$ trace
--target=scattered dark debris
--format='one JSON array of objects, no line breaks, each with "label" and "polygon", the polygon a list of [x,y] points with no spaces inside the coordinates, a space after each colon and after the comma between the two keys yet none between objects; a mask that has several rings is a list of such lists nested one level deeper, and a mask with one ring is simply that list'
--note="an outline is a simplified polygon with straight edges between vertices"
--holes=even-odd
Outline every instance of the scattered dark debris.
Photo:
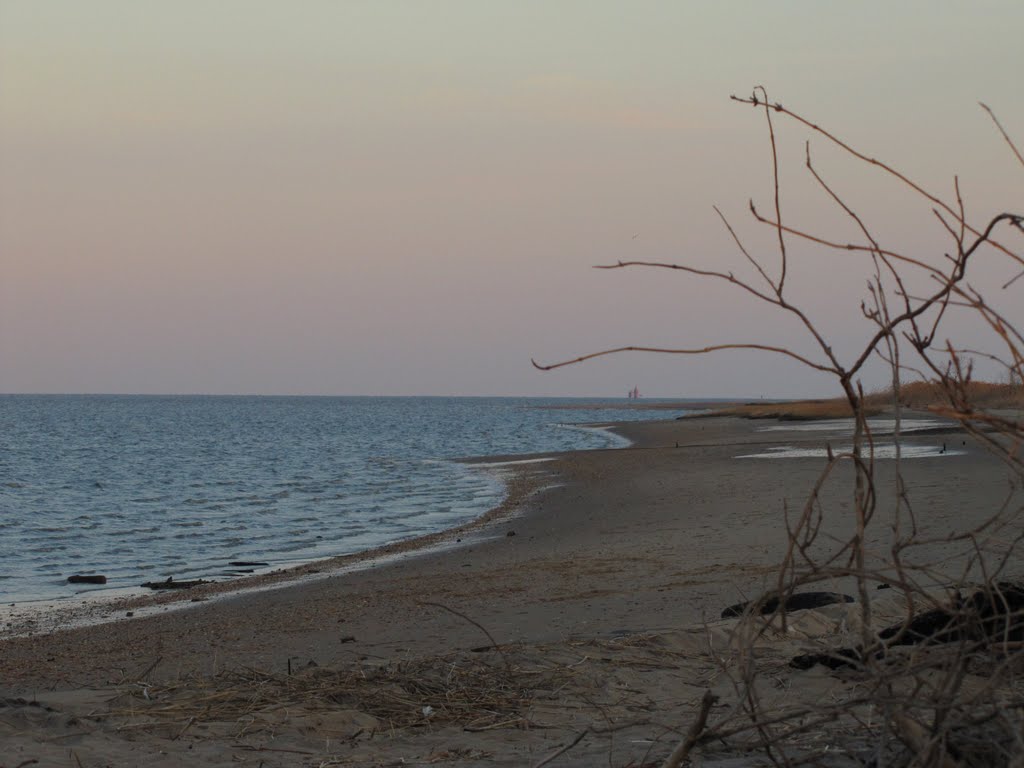
[{"label": "scattered dark debris", "polygon": [[[785,598],[784,607],[787,612],[791,612],[821,607],[838,603],[854,603],[854,598],[845,594],[829,592],[807,592],[794,594]],[[730,606],[722,611],[721,618],[727,618],[740,616],[749,611],[767,615],[776,612],[780,606],[780,601],[777,595],[766,595],[759,600],[743,602]]]},{"label": "scattered dark debris", "polygon": [[215,582],[201,579],[180,581],[174,581],[172,577],[168,577],[165,581],[157,582],[145,582],[140,586],[155,590],[189,589],[199,585]]}]

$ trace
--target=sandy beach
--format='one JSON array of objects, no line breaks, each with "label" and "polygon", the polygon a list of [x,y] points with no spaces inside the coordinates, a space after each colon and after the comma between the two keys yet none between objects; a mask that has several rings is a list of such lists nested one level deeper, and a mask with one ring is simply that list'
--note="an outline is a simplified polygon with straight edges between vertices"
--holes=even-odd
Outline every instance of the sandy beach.
[{"label": "sandy beach", "polygon": [[[824,449],[824,433],[781,421],[712,418],[619,425],[615,429],[634,443],[630,448],[538,457],[550,460],[510,465],[510,500],[474,525],[384,552],[387,561],[368,568],[351,568],[365,557],[318,563],[291,574],[262,579],[263,589],[218,597],[216,588],[111,606],[106,623],[54,632],[13,624],[0,642],[0,766],[247,765],[256,766],[407,765],[660,765],[684,735],[708,689],[721,695],[711,718],[725,716],[731,684],[720,659],[737,621],[720,619],[723,608],[772,588],[787,539],[784,514],[802,508],[824,464],[823,458],[743,458],[781,448]],[[1013,492],[1001,462],[950,427],[904,438],[907,446],[943,447],[901,464],[919,527],[938,532],[984,518]],[[847,624],[850,608],[840,605],[817,611],[764,648],[759,662],[778,667],[778,685],[767,696],[831,696],[842,681],[819,668],[798,672],[787,667],[788,658],[808,641]],[[821,490],[824,552],[833,536],[848,536],[851,473],[840,472]],[[960,554],[948,545],[938,544],[911,557],[949,557],[952,570]],[[889,530],[880,526],[869,540],[869,553],[887,551]],[[881,489],[891,488],[893,462],[878,463]],[[706,760],[724,765],[743,756],[709,751]],[[879,499],[879,510],[894,502],[888,489]],[[834,590],[853,595],[851,584],[835,583]]]}]

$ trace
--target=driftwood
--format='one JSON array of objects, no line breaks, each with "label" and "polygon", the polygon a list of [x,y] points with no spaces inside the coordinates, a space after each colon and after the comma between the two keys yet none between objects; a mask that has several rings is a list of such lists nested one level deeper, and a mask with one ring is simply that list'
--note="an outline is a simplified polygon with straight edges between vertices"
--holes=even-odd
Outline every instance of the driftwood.
[{"label": "driftwood", "polygon": [[168,577],[165,581],[159,582],[145,582],[140,586],[155,590],[188,589],[203,584],[212,583],[214,582],[201,579],[181,581],[174,581],[172,577]]},{"label": "driftwood", "polygon": [[[915,645],[934,645],[961,642],[973,643],[982,646],[1001,643],[1018,645],[1024,638],[1024,585],[1006,582],[1000,582],[987,588],[977,589],[965,599],[958,594],[950,606],[931,609],[915,615],[910,621],[889,626],[877,633],[882,646],[874,655],[880,658],[888,647]],[[799,669],[807,669],[818,663],[833,669],[858,666],[865,658],[863,648],[839,648],[825,653],[797,655],[791,660],[790,665]]]},{"label": "driftwood", "polygon": [[952,606],[933,609],[917,615],[909,623],[890,626],[880,632],[879,637],[890,645],[940,644],[965,640],[981,641],[1002,640],[1018,642],[1024,639],[1024,586],[1007,582],[1002,582],[985,589],[978,589],[965,600],[958,595]]}]

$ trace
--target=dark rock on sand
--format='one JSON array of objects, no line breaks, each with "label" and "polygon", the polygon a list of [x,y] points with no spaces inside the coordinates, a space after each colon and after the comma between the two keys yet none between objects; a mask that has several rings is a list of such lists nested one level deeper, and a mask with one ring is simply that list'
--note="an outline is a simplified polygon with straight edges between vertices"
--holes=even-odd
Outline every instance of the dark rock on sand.
[{"label": "dark rock on sand", "polygon": [[227,564],[231,566],[244,567],[269,567],[269,563],[264,562],[252,561],[231,561]]},{"label": "dark rock on sand", "polygon": [[[785,610],[789,612],[816,608],[839,603],[854,603],[854,598],[846,594],[827,592],[807,592],[794,594],[787,597],[784,604]],[[736,604],[728,607],[722,611],[721,618],[727,618],[740,616],[749,611],[765,615],[773,613],[779,609],[780,601],[777,595],[768,595],[757,601],[749,601]]]},{"label": "dark rock on sand", "polygon": [[68,577],[67,582],[71,584],[107,584],[107,578],[105,575],[84,574],[77,574]]}]

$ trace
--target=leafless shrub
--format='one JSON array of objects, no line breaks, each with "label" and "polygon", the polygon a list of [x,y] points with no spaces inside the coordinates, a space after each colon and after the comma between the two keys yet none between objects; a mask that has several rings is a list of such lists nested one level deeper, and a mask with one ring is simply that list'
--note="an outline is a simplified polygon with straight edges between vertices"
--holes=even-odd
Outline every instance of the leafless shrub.
[{"label": "leafless shrub", "polygon": [[[855,420],[852,449],[830,455],[802,509],[787,517],[789,545],[782,555],[775,594],[783,597],[811,584],[850,580],[858,593],[856,632],[847,647],[822,645],[822,657],[845,669],[851,693],[830,704],[773,710],[762,703],[756,640],[772,628],[786,629],[785,599],[775,616],[751,618],[754,628],[730,669],[736,680],[736,702],[727,721],[712,715],[701,735],[688,734],[685,753],[698,744],[723,743],[761,751],[777,764],[828,763],[838,744],[848,759],[875,765],[939,766],[1024,765],[1024,679],[1021,674],[1024,640],[1024,587],[1011,581],[1022,576],[1015,563],[1023,533],[1018,489],[1023,478],[1024,336],[1011,319],[968,281],[979,254],[1004,260],[1019,273],[1001,287],[1011,292],[1024,269],[1020,250],[1024,212],[1001,211],[981,222],[970,219],[956,178],[951,201],[928,190],[896,168],[859,151],[837,135],[769,98],[760,86],[748,97],[731,97],[764,113],[775,181],[769,213],[750,203],[752,219],[772,231],[774,254],[757,256],[721,211],[714,208],[748,266],[750,276],[678,263],[622,261],[601,269],[652,268],[729,284],[754,302],[763,303],[796,320],[814,353],[785,344],[735,343],[674,348],[635,346],[608,349],[538,368],[547,370],[629,350],[696,356],[728,349],[766,350],[833,377],[842,393],[838,406]],[[807,142],[803,163],[813,182],[860,234],[856,241],[844,241],[790,223],[783,213],[777,128],[786,122],[895,182],[928,207],[949,244],[948,251],[928,257],[883,244],[866,221],[819,170]],[[983,522],[933,538],[919,531],[900,467],[900,420],[906,407],[925,408],[956,423],[1005,463],[1011,479],[1007,500]],[[838,354],[805,308],[791,298],[790,246],[795,241],[865,259],[868,289],[860,308],[874,329],[850,360]],[[823,541],[820,490],[841,468],[852,467],[852,532],[840,541]],[[895,416],[894,505],[880,508],[881,479],[869,416],[883,405]],[[954,315],[979,319],[989,335],[985,347],[959,348],[949,337]],[[875,613],[876,587],[884,583],[903,601],[903,620],[887,628]],[[867,363],[880,358],[891,370],[891,387],[886,394],[866,394],[860,382]],[[981,359],[1005,372],[1005,385],[975,381],[974,364]],[[885,554],[868,551],[868,533],[888,529],[891,546]],[[1024,158],[992,111],[982,104],[1015,158],[1024,168]],[[929,553],[954,546],[962,553],[954,569],[947,558],[929,557]],[[834,739],[808,739],[809,734],[828,732]]]}]

